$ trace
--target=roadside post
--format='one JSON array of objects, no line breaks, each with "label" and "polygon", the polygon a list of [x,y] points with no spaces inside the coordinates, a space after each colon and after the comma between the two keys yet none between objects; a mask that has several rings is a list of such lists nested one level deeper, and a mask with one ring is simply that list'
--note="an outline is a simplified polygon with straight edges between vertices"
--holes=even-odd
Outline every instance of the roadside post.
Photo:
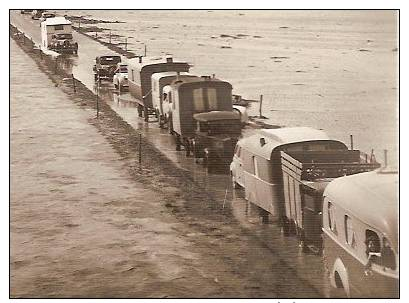
[{"label": "roadside post", "polygon": [[138,157],[139,165],[141,165],[142,159],[141,144],[142,146],[142,136],[140,132],[139,134],[139,144],[138,153],[139,151]]},{"label": "roadside post", "polygon": [[147,55],[147,47],[145,43],[144,48],[144,57],[148,56]]},{"label": "roadside post", "polygon": [[99,86],[100,80],[98,75],[98,78],[96,90],[96,98],[97,114],[97,118],[99,118]]},{"label": "roadside post", "polygon": [[263,95],[260,95],[259,110],[259,118],[260,118],[264,117],[262,115],[262,107],[263,99]]},{"label": "roadside post", "polygon": [[73,87],[74,93],[76,93],[76,87],[74,75],[72,73],[72,77]]},{"label": "roadside post", "polygon": [[125,41],[125,50],[127,53],[127,39],[128,39],[126,36]]},{"label": "roadside post", "polygon": [[353,136],[354,135],[350,134],[350,142],[351,150],[355,149],[354,148],[353,140]]}]

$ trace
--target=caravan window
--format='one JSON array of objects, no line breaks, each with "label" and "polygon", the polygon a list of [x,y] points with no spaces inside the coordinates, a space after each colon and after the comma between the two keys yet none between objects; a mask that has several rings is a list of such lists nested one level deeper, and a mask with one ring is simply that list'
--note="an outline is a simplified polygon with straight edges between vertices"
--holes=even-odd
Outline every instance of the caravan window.
[{"label": "caravan window", "polygon": [[205,109],[205,105],[204,101],[203,90],[202,88],[198,88],[193,90],[193,103],[194,111],[204,111]]},{"label": "caravan window", "polygon": [[252,157],[253,159],[254,175],[258,177],[259,177],[259,172],[258,168],[257,157],[255,156]]},{"label": "caravan window", "polygon": [[207,91],[208,96],[209,110],[216,110],[218,109],[217,94],[216,89],[214,88],[208,88]]},{"label": "caravan window", "polygon": [[345,214],[344,219],[345,237],[346,241],[351,247],[355,248],[356,246],[355,233],[353,227],[352,220],[347,214],[346,216]]},{"label": "caravan window", "polygon": [[64,26],[62,25],[55,25],[54,28],[56,30],[63,30],[64,28]]}]

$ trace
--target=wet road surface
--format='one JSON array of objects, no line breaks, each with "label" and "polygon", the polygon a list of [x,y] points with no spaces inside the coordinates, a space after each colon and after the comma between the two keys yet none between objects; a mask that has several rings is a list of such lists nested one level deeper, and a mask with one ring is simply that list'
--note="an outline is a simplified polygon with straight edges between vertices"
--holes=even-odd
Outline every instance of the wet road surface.
[{"label": "wet road surface", "polygon": [[[221,272],[221,275],[203,274],[212,284],[217,283],[216,290],[204,286],[203,280],[197,281],[202,292],[187,295],[186,283],[192,283],[188,274],[188,282],[181,283],[185,289],[170,295],[177,296],[227,296],[240,297],[244,296],[267,297],[285,296],[292,297],[317,296],[326,296],[328,287],[321,258],[313,255],[302,254],[298,248],[296,240],[291,238],[284,238],[276,226],[261,224],[256,211],[243,200],[243,192],[231,190],[229,177],[225,175],[207,174],[202,167],[194,163],[193,159],[185,157],[183,152],[175,152],[172,137],[165,131],[158,128],[156,123],[146,123],[137,117],[136,110],[132,102],[121,101],[131,99],[126,93],[118,98],[111,86],[107,85],[101,89],[111,107],[126,121],[135,128],[140,129],[145,137],[151,141],[170,159],[178,166],[190,172],[196,182],[209,191],[214,200],[219,201],[218,208],[220,212],[228,209],[240,223],[248,232],[245,237],[234,235],[236,227],[222,226],[223,235],[213,238],[204,233],[185,233],[186,237],[197,245],[200,257],[190,257],[189,262],[195,259],[203,263],[210,256],[214,256],[219,260],[210,260],[216,267],[209,265],[200,270],[211,272]],[[83,82],[89,89],[94,89],[92,66],[96,54],[110,52],[106,48],[82,35],[75,34],[80,46],[79,58],[74,58],[73,72],[76,78]],[[112,293],[127,296],[154,296],[169,295],[166,290],[160,295],[156,292],[147,292],[140,289],[130,293],[129,284],[122,283],[119,291],[98,292],[98,287],[94,285],[88,289],[87,296],[94,291],[102,296]],[[100,192],[108,195],[114,187],[113,195],[117,195],[122,186],[108,182],[110,191],[103,185],[97,186],[93,183],[90,198],[87,194],[77,199],[77,203],[83,204],[83,200],[92,199],[92,194]],[[25,30],[30,31],[35,41],[37,31],[35,26],[28,26],[32,21],[28,17],[12,16],[13,23]],[[94,136],[86,136],[88,141],[84,140],[78,148],[82,147],[99,156],[101,150],[94,151]],[[125,229],[123,237],[126,239],[115,241],[121,247],[128,237],[133,240],[129,245],[131,250],[137,250],[135,235]],[[164,238],[159,237],[156,243],[163,246],[165,255],[171,254],[172,248],[166,247],[166,243],[173,242],[172,238],[168,241]],[[153,221],[145,220],[143,224],[128,223],[127,227],[135,225],[147,228],[158,225]],[[172,268],[179,268],[183,262],[177,261],[173,267],[170,261],[161,265],[166,271]],[[33,199],[41,198],[41,193],[34,194],[29,191],[37,191],[36,185],[26,190]],[[17,258],[13,262],[16,269],[19,263],[22,273],[25,269],[25,263]],[[66,286],[65,281],[60,286],[56,286],[55,295],[60,296],[65,294],[60,290]],[[141,200],[147,199],[150,203],[154,195],[147,193],[142,195]],[[122,217],[118,217],[116,223],[120,226],[127,225]],[[97,248],[98,237],[89,248],[92,252]],[[21,241],[14,244],[15,252],[22,248]],[[16,189],[24,183],[17,179],[13,182]],[[246,286],[243,276],[254,281]],[[116,173],[106,172],[105,176],[108,180]],[[166,212],[166,210],[154,211],[155,216]],[[233,247],[238,244],[242,247],[235,253]],[[60,169],[66,166],[65,160],[60,162]],[[96,167],[89,169],[89,173],[100,170]],[[84,215],[82,223],[87,221],[89,213]],[[85,237],[81,239],[84,244],[91,240]],[[79,256],[82,249],[87,250],[80,245],[77,251]],[[130,220],[133,216],[132,210],[126,217]],[[50,119],[41,116],[41,120],[45,123]],[[66,151],[68,161],[72,157],[71,153]],[[44,273],[50,269],[43,264]],[[18,196],[11,199],[15,201],[22,199]],[[84,179],[88,180],[92,180],[92,174]],[[210,247],[214,253],[207,254]],[[226,255],[220,254],[222,250],[226,250]],[[115,259],[116,251],[110,255]],[[19,282],[25,284],[29,278]],[[58,242],[53,247],[57,247],[62,244]],[[27,88],[29,92],[37,89]],[[80,141],[78,137],[72,143]],[[20,195],[20,190],[16,190],[16,194]],[[192,268],[201,268],[195,264]],[[136,196],[140,195],[138,187]],[[173,230],[167,226],[166,231]],[[152,211],[149,207],[141,207]],[[65,293],[67,297],[73,293]],[[24,249],[19,253],[23,256]],[[41,152],[47,154],[47,149]],[[85,172],[81,169],[79,175]],[[132,190],[129,196],[134,196]],[[33,155],[27,154],[28,159]],[[150,279],[156,281],[157,277]],[[94,229],[94,224],[89,223]],[[120,212],[124,212],[121,206]],[[12,257],[20,255],[16,253]],[[177,251],[176,256],[181,254]],[[54,136],[59,137],[61,133]],[[173,193],[171,188],[169,194]],[[220,283],[224,284],[221,288]]]}]

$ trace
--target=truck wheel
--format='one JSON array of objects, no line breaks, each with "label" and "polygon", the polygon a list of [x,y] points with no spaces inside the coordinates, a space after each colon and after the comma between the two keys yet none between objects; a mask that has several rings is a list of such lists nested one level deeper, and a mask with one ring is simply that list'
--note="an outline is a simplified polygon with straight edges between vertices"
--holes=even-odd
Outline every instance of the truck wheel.
[{"label": "truck wheel", "polygon": [[288,220],[285,216],[284,218],[281,219],[281,228],[282,232],[286,237],[290,235],[290,228]]},{"label": "truck wheel", "polygon": [[138,116],[141,117],[142,117],[143,110],[143,106],[138,104]]},{"label": "truck wheel", "polygon": [[181,143],[180,136],[177,135],[175,138],[176,142],[176,151],[181,151]]},{"label": "truck wheel", "polygon": [[167,124],[168,126],[168,130],[169,134],[173,134],[173,127],[172,116],[170,116],[169,115]]},{"label": "truck wheel", "polygon": [[185,151],[186,157],[190,157],[191,151],[191,145],[189,140],[185,140],[184,144],[185,143],[184,147],[185,145]]}]

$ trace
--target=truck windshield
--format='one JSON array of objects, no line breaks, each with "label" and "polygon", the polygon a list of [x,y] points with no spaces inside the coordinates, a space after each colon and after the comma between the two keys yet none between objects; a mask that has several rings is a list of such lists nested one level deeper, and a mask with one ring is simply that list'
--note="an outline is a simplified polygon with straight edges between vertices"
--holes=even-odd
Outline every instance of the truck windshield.
[{"label": "truck windshield", "polygon": [[73,38],[72,34],[68,34],[69,33],[65,34],[57,34],[56,37],[58,39],[71,39],[69,40],[73,39]]},{"label": "truck windshield", "polygon": [[105,57],[101,57],[100,60],[100,64],[105,65],[115,65],[120,62],[121,62],[121,60],[119,56],[109,56]]}]

